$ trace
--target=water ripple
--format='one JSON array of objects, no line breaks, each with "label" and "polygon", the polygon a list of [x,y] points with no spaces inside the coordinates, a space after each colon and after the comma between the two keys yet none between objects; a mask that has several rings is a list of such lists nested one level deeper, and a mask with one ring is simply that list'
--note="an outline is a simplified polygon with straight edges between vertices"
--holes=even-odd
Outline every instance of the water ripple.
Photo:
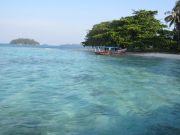
[{"label": "water ripple", "polygon": [[175,135],[180,135],[180,61],[172,59],[151,58],[131,56],[117,57],[95,56],[88,52],[56,49],[49,50],[41,48],[1,47],[0,60],[0,135],[60,135],[111,135],[158,135],[162,134]]}]

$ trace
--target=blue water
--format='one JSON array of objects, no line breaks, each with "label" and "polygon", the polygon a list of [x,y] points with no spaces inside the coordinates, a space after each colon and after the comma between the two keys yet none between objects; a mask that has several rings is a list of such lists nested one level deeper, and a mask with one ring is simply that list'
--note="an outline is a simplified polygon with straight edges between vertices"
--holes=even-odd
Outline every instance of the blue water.
[{"label": "blue water", "polygon": [[180,135],[180,60],[172,59],[153,58],[129,56],[116,57],[106,56],[97,56],[89,52],[81,51],[77,50],[52,48],[24,47],[1,46],[0,49],[0,135]]}]

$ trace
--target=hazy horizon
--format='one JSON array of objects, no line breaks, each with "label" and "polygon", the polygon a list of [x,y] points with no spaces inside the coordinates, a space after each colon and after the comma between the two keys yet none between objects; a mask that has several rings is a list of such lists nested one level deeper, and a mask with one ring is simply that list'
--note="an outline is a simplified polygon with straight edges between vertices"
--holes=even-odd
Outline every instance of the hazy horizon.
[{"label": "hazy horizon", "polygon": [[9,43],[12,39],[21,38],[30,38],[34,39],[42,44],[62,45],[63,44],[79,44],[83,41],[88,30],[91,29],[94,24],[99,23],[105,21],[110,21],[114,19],[118,19],[124,16],[131,15],[133,10],[145,9],[148,10],[158,10],[158,14],[157,18],[164,22],[165,12],[171,10],[174,5],[176,0],[161,0],[157,1],[153,0],[151,1],[132,1],[128,0],[124,1],[122,0],[93,0],[89,1],[75,0],[77,1],[69,0],[50,0],[52,1],[36,0],[27,1],[19,0],[15,0],[13,1],[7,0],[1,2],[0,9],[0,18],[1,16],[0,27],[1,31],[0,38],[0,43]]}]

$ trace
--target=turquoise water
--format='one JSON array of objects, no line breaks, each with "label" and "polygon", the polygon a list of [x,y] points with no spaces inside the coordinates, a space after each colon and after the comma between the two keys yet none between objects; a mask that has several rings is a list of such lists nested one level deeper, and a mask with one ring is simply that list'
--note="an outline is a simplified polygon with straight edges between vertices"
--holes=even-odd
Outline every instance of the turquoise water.
[{"label": "turquoise water", "polygon": [[170,59],[151,58],[127,56],[120,57],[102,56],[97,56],[92,53],[74,50],[42,48],[20,47],[1,47],[0,48],[0,135],[180,135],[180,60]]}]

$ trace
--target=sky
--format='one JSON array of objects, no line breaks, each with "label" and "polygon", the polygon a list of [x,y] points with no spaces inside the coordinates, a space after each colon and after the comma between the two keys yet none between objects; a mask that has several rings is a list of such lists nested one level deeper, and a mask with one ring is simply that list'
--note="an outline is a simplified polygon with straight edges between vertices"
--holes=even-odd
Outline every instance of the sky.
[{"label": "sky", "polygon": [[42,44],[58,45],[63,44],[78,44],[84,41],[87,32],[91,29],[93,25],[105,21],[110,21],[114,19],[118,19],[132,14],[132,10],[146,9],[147,10],[158,10],[159,14],[158,14],[157,18],[164,22],[165,12],[171,10],[175,4],[176,0],[0,0],[0,43],[9,43],[12,39],[21,38],[30,38],[34,39]]}]

